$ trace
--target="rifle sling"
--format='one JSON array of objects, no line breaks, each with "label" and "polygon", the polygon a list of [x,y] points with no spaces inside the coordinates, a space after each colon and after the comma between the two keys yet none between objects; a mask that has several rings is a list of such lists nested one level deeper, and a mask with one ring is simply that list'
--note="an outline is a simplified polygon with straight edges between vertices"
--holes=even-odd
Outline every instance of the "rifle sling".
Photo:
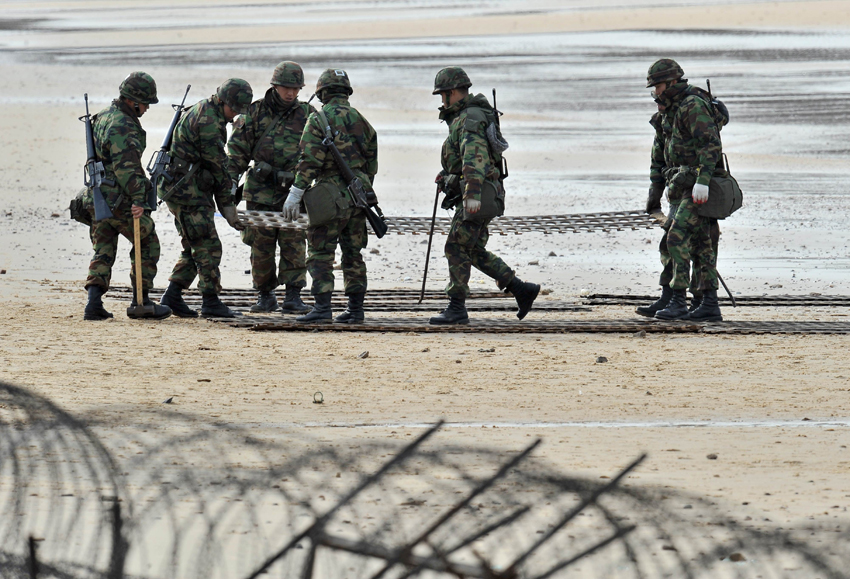
[{"label": "rifle sling", "polygon": [[[329,148],[331,147],[336,148],[328,120],[322,108],[317,108],[316,111],[322,123],[323,131],[327,140],[330,143]],[[341,173],[348,173],[352,172],[340,155],[332,155]]]}]

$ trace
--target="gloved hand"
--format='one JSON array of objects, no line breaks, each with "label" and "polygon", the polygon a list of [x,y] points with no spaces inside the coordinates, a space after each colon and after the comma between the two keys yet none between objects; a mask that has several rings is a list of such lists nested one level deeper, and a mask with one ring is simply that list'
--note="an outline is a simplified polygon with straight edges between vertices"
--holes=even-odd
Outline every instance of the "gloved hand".
[{"label": "gloved hand", "polygon": [[287,197],[283,207],[283,211],[284,219],[291,222],[292,221],[297,220],[300,214],[300,203],[304,193],[304,190],[294,186],[292,186]]},{"label": "gloved hand", "polygon": [[469,198],[471,199],[464,199],[463,202],[464,209],[467,213],[471,215],[476,213],[480,210],[481,206],[481,202],[477,200]]},{"label": "gloved hand", "polygon": [[653,214],[661,211],[661,198],[665,191],[662,187],[653,186],[650,187],[645,210],[647,214]]},{"label": "gloved hand", "polygon": [[693,200],[696,204],[703,204],[708,201],[709,195],[709,186],[701,184],[696,184],[693,188],[692,196]]},{"label": "gloved hand", "polygon": [[231,205],[222,209],[221,212],[224,217],[227,221],[230,226],[239,231],[245,230],[245,225],[238,219],[236,207]]}]

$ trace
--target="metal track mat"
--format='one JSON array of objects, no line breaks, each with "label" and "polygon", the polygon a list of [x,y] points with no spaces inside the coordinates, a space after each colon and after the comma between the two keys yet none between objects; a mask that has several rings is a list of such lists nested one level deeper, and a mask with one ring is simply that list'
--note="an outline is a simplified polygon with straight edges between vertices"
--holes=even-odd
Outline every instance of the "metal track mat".
[{"label": "metal track mat", "polygon": [[[850,296],[833,295],[809,294],[807,295],[736,296],[735,299],[738,306],[754,307],[812,307],[816,306],[839,307],[850,307]],[[600,293],[581,298],[583,305],[610,306],[630,306],[647,305],[657,300],[659,296],[620,294],[608,294]],[[731,306],[731,301],[728,296],[724,296],[719,293],[718,297],[721,304]]]},{"label": "metal track mat", "polygon": [[[490,234],[506,235],[528,233],[541,233],[545,234],[649,229],[658,226],[658,222],[651,216],[640,210],[611,212],[541,216],[504,216],[494,219],[488,226]],[[279,212],[271,212],[238,210],[239,220],[248,227],[271,228],[302,229],[307,228],[307,219],[305,215],[293,222],[287,222]],[[428,216],[399,217],[387,216],[388,233],[420,235],[429,235],[431,220]],[[451,221],[449,217],[436,217],[434,232],[444,235],[448,233]]]},{"label": "metal track mat", "polygon": [[409,318],[390,318],[368,317],[365,324],[303,323],[295,322],[291,317],[253,316],[243,316],[236,318],[209,318],[210,321],[224,323],[233,327],[249,329],[255,331],[316,331],[339,332],[463,333],[635,333],[643,331],[647,333],[764,334],[850,334],[850,322],[745,321],[698,324],[686,321],[676,322],[666,322],[634,320],[567,320],[519,321],[511,319],[472,319],[468,325],[441,326],[429,325],[427,317]]}]

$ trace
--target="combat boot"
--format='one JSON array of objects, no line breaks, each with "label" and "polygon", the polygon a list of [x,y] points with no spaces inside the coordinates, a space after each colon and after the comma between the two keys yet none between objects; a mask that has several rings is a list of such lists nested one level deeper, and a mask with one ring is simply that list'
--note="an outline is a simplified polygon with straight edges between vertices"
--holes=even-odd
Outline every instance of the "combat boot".
[{"label": "combat boot", "polygon": [[532,308],[533,303],[537,297],[541,288],[540,285],[528,282],[524,282],[515,276],[512,281],[508,284],[506,288],[515,298],[518,306],[517,316],[521,321]]},{"label": "combat boot", "polygon": [[150,299],[148,290],[143,290],[143,300],[142,302],[144,307],[142,311],[138,308],[137,300],[135,294],[129,308],[127,308],[127,316],[132,319],[152,319],[159,320],[171,317],[172,311],[169,307],[156,304]]},{"label": "combat boot", "polygon": [[430,318],[429,323],[433,325],[444,325],[467,324],[469,323],[468,313],[465,307],[465,298],[461,297],[450,297],[450,302],[448,307],[438,315]]},{"label": "combat boot", "polygon": [[702,302],[698,308],[690,314],[689,319],[694,321],[703,322],[711,322],[722,321],[722,317],[717,295],[717,290],[704,290]]},{"label": "combat boot", "polygon": [[284,301],[281,306],[281,313],[300,313],[307,312],[310,308],[301,299],[300,295],[302,288],[299,286],[295,286],[287,284],[286,287]]},{"label": "combat boot", "polygon": [[232,318],[237,317],[238,314],[221,302],[217,294],[213,293],[204,293],[202,296],[202,305],[200,313],[202,317],[211,317]]},{"label": "combat boot", "polygon": [[689,314],[687,306],[686,293],[685,289],[679,290],[672,290],[673,294],[667,306],[655,314],[655,319],[666,320],[670,320],[687,319]]},{"label": "combat boot", "polygon": [[334,323],[347,323],[352,324],[363,323],[365,319],[365,315],[363,305],[364,304],[365,292],[358,292],[360,293],[348,294],[348,302],[346,310],[334,319]]},{"label": "combat boot", "polygon": [[698,309],[701,304],[703,300],[703,296],[701,293],[700,295],[692,294],[692,296],[689,308],[689,313],[691,313]]},{"label": "combat boot", "polygon": [[332,320],[331,296],[332,291],[314,295],[314,306],[307,314],[296,317],[296,322],[309,323],[326,323]]},{"label": "combat boot", "polygon": [[182,294],[183,288],[174,282],[171,282],[161,298],[160,305],[169,307],[175,316],[183,318],[198,318],[198,312],[188,307],[183,298]]},{"label": "combat boot", "polygon": [[88,294],[88,301],[84,311],[84,320],[95,321],[113,318],[113,314],[105,310],[102,301],[102,297],[106,290],[100,286],[96,285],[92,285],[87,288]]},{"label": "combat boot", "polygon": [[274,291],[260,291],[256,303],[250,307],[250,312],[272,312],[278,310],[278,305]]},{"label": "combat boot", "polygon": [[673,295],[673,290],[667,285],[662,286],[662,292],[661,297],[652,304],[648,306],[642,306],[635,309],[636,313],[643,316],[650,317],[655,317],[655,314],[667,307]]}]

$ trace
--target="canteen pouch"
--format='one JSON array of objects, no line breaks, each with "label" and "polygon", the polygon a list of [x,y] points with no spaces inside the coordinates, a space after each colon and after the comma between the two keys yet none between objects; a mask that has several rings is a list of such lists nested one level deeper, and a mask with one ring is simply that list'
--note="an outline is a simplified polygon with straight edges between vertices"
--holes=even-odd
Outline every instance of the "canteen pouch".
[{"label": "canteen pouch", "polygon": [[483,222],[503,215],[505,207],[505,191],[503,185],[496,181],[487,180],[482,184],[481,195],[481,206],[478,212],[474,214],[468,214],[464,208],[464,221]]},{"label": "canteen pouch", "polygon": [[252,170],[252,174],[258,181],[263,182],[267,181],[274,172],[274,167],[268,163],[260,161],[261,162],[255,161]]},{"label": "canteen pouch", "polygon": [[295,178],[295,173],[288,171],[277,171],[276,174],[276,180],[275,178],[277,188],[282,191],[288,191],[293,183]]},{"label": "canteen pouch", "polygon": [[91,226],[93,222],[92,214],[93,212],[93,199],[91,189],[87,187],[83,187],[79,192],[71,201],[69,206],[70,216],[74,220],[87,226]]},{"label": "canteen pouch", "polygon": [[337,218],[339,210],[344,208],[348,203],[347,199],[343,196],[336,185],[331,182],[321,182],[305,190],[303,200],[307,213],[310,227],[315,227],[327,224]]},{"label": "canteen pouch", "polygon": [[717,171],[710,181],[709,190],[709,197],[706,203],[697,206],[697,214],[703,217],[718,219],[722,220],[728,217],[736,211],[741,208],[743,201],[742,192],[735,178],[725,171]]}]

